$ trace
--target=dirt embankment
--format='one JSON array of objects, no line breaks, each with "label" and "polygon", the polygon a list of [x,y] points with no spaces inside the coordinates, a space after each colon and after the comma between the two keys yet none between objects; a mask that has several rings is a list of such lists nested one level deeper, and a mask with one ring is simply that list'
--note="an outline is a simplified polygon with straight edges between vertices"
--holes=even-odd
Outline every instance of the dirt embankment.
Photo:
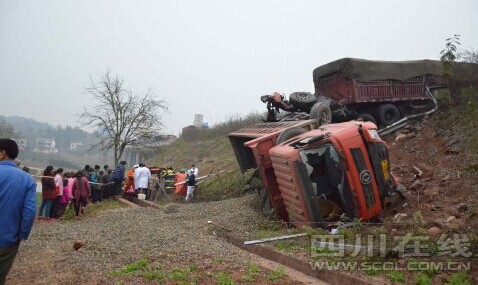
[{"label": "dirt embankment", "polygon": [[478,228],[478,210],[475,206],[478,199],[478,155],[468,152],[463,146],[464,139],[450,132],[440,134],[435,131],[431,120],[427,120],[411,126],[385,138],[390,146],[390,154],[393,165],[392,170],[406,188],[408,195],[406,208],[396,210],[408,214],[410,219],[418,210],[429,227],[435,226],[443,230],[453,230],[457,232],[465,232],[474,234],[474,230]]}]

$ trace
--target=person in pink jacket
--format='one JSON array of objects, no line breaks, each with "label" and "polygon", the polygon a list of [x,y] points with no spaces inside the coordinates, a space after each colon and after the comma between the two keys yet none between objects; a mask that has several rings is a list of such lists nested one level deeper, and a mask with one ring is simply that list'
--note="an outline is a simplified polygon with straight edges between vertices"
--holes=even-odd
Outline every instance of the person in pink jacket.
[{"label": "person in pink jacket", "polygon": [[63,194],[60,199],[60,215],[63,216],[65,212],[67,206],[71,198],[71,193],[68,183],[68,179],[64,178],[66,179],[63,179]]},{"label": "person in pink jacket", "polygon": [[81,211],[82,215],[88,203],[88,200],[91,194],[91,190],[89,184],[88,179],[82,176],[82,171],[78,171],[76,175],[76,178],[73,183],[71,191],[73,196],[74,201],[75,215],[78,218]]}]

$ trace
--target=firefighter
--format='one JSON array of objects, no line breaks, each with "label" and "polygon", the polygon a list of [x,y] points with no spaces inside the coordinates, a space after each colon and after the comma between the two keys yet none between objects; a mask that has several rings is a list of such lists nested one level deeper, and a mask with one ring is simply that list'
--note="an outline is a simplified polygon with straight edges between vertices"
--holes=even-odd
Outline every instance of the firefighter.
[{"label": "firefighter", "polygon": [[163,176],[165,180],[165,189],[167,193],[171,194],[174,190],[174,183],[175,173],[171,165],[166,171]]}]

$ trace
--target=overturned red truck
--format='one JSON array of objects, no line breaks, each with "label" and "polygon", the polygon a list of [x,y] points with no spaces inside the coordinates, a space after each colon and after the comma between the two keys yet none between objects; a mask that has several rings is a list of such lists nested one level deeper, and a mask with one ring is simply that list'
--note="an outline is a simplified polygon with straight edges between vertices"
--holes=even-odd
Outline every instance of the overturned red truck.
[{"label": "overturned red truck", "polygon": [[316,226],[324,226],[327,222],[335,219],[343,214],[350,218],[369,220],[377,217],[388,204],[403,197],[404,191],[390,171],[390,163],[387,146],[378,135],[376,125],[370,122],[354,121],[318,126],[316,120],[303,120],[299,121],[270,122],[259,123],[250,127],[243,128],[228,135],[242,172],[248,169],[257,169],[264,185],[258,189],[265,210],[270,209],[280,218],[299,227],[305,225]]}]

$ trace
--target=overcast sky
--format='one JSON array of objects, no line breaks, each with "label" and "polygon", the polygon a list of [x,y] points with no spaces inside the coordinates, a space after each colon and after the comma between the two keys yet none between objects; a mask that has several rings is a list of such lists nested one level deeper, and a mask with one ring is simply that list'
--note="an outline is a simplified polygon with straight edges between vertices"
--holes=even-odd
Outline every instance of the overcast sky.
[{"label": "overcast sky", "polygon": [[77,114],[83,106],[93,103],[90,96],[83,91],[89,85],[89,74],[95,77],[109,69],[124,78],[126,83],[135,93],[141,94],[151,87],[159,98],[169,102],[169,114],[163,114],[166,125],[164,132],[177,135],[182,127],[192,124],[195,113],[204,114],[204,120],[214,125],[232,115],[265,110],[265,105],[258,99],[261,95],[277,91],[287,94],[296,91],[313,91],[312,71],[315,67],[343,57],[385,60],[437,59],[446,38],[459,32],[464,48],[478,48],[478,1],[356,1],[259,1],[175,1],[110,1],[44,0],[40,1],[0,0],[0,111],[3,116],[19,115],[58,125],[77,126]]}]

